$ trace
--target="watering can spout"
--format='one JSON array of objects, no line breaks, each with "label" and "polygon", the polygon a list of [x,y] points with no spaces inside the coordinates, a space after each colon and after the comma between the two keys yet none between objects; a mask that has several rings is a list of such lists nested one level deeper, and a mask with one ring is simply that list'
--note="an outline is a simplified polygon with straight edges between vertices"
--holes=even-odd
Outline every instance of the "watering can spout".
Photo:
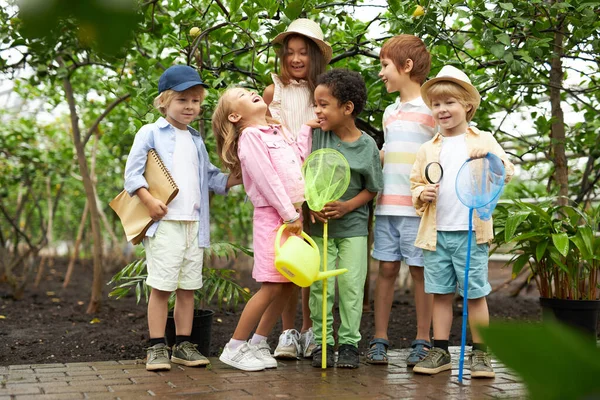
[{"label": "watering can spout", "polygon": [[348,270],[344,268],[342,269],[331,270],[323,272],[319,272],[315,280],[322,280],[330,278],[348,272]]}]

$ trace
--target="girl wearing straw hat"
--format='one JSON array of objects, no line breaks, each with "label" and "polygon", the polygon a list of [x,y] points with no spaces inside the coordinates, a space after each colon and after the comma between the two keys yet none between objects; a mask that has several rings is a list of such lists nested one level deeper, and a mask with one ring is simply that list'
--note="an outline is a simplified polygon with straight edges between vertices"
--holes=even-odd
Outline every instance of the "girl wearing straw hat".
[{"label": "girl wearing straw hat", "polygon": [[[271,41],[275,45],[279,45],[278,54],[280,61],[280,74],[272,74],[273,83],[265,89],[263,96],[265,101],[269,106],[269,114],[287,127],[292,134],[293,138],[297,136],[302,125],[316,118],[313,101],[313,95],[316,85],[317,77],[324,72],[332,57],[332,48],[324,39],[324,35],[319,25],[312,20],[301,18],[295,20],[287,27],[286,31],[279,34]],[[303,318],[302,327],[299,333],[295,328],[295,321],[298,297],[298,290],[294,291],[282,316],[283,332],[280,336],[278,345],[274,353],[275,358],[285,358],[310,357],[315,346],[313,338],[312,325],[308,304],[309,288],[304,288],[302,292],[302,308]]]}]

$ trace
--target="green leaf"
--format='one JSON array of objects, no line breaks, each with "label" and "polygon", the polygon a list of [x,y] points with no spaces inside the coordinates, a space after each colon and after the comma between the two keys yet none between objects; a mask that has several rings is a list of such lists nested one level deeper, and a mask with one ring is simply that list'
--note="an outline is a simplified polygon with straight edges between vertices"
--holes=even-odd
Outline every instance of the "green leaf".
[{"label": "green leaf", "polygon": [[539,242],[536,247],[536,252],[535,257],[536,255],[536,260],[538,261],[542,260],[543,257],[549,242],[544,240]]},{"label": "green leaf", "polygon": [[287,4],[287,6],[283,7],[283,11],[286,16],[291,20],[294,20],[298,18],[303,9],[304,4],[306,0],[295,0]]},{"label": "green leaf", "polygon": [[555,322],[546,322],[542,324],[514,323],[505,323],[499,322],[481,329],[481,334],[493,353],[509,368],[517,373],[524,381],[527,386],[530,398],[534,400],[550,400],[595,398],[600,392],[600,380],[596,378],[600,375],[600,352],[595,343],[569,327]]},{"label": "green leaf", "polygon": [[499,3],[499,6],[503,9],[509,11],[515,10],[514,9],[514,7],[512,3]]},{"label": "green leaf", "polygon": [[565,233],[560,233],[556,234],[552,234],[552,240],[554,244],[554,245],[559,252],[561,254],[566,257],[569,251],[569,238],[567,234]]},{"label": "green leaf", "polygon": [[504,235],[505,233],[505,241],[508,242],[513,239],[517,230],[521,224],[521,223],[525,221],[531,213],[530,211],[520,211],[513,214],[509,214],[509,215],[506,221],[505,230]]},{"label": "green leaf", "polygon": [[507,46],[509,46],[511,43],[510,38],[507,34],[503,33],[496,35],[497,40],[501,43]]},{"label": "green leaf", "polygon": [[501,44],[495,44],[490,47],[490,51],[496,58],[501,59],[504,57],[505,50],[505,46]]}]

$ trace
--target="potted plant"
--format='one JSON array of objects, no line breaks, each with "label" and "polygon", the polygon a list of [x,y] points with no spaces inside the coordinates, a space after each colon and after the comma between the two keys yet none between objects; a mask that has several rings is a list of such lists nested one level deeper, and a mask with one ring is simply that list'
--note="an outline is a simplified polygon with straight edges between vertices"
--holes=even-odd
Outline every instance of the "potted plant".
[{"label": "potted plant", "polygon": [[594,334],[595,339],[598,310],[600,306],[598,283],[600,264],[600,238],[599,234],[600,206],[584,208],[580,206],[566,205],[556,205],[549,202],[534,204],[516,200],[498,205],[496,216],[496,233],[494,241],[498,245],[512,245],[514,254],[508,264],[512,264],[513,278],[527,265],[530,270],[529,279],[535,280],[540,293],[540,300],[545,316],[550,309],[557,318]]},{"label": "potted plant", "polygon": [[[212,243],[210,248],[206,249],[204,256],[205,260],[203,268],[203,287],[194,292],[195,308],[191,337],[192,343],[198,344],[198,350],[203,354],[209,355],[212,320],[215,311],[206,308],[216,298],[216,302],[219,309],[235,309],[238,303],[248,301],[252,294],[234,281],[234,270],[227,268],[216,268],[208,267],[208,261],[213,257],[224,257],[232,262],[232,258],[239,251],[253,257],[252,251],[244,247],[224,242]],[[119,299],[127,295],[134,289],[137,303],[141,301],[142,297],[148,302],[150,288],[146,284],[147,272],[146,259],[143,257],[128,264],[113,276],[107,284],[113,287],[108,296]],[[175,303],[175,291],[169,297],[169,315],[166,328],[166,337],[168,346],[172,346],[175,341],[175,327],[172,313]]]}]

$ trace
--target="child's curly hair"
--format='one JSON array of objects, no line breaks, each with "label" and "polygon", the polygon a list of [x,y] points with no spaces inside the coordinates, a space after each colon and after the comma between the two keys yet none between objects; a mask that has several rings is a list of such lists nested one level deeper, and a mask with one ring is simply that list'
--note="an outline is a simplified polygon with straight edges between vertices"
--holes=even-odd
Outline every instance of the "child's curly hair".
[{"label": "child's curly hair", "polygon": [[354,104],[354,109],[351,116],[355,117],[362,112],[366,104],[367,96],[367,92],[366,85],[361,75],[356,72],[344,69],[333,69],[321,75],[320,75],[317,81],[317,85],[325,85],[341,105],[350,101]]}]

